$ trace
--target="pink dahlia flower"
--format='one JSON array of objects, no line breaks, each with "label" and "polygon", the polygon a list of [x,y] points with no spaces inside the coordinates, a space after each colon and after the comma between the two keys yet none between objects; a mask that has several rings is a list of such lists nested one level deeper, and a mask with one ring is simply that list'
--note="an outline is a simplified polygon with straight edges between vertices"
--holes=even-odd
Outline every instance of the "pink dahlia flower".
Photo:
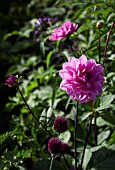
[{"label": "pink dahlia flower", "polygon": [[74,24],[70,21],[68,21],[66,22],[60,27],[55,29],[51,36],[50,36],[49,40],[53,41],[60,40],[67,37],[69,35],[73,33],[73,31],[74,33],[78,26],[78,24],[77,26],[74,22]]},{"label": "pink dahlia flower", "polygon": [[69,62],[67,62],[63,64],[63,68],[64,69],[60,70],[59,74],[62,78],[63,79],[60,85],[60,88],[65,91],[69,94],[72,100],[77,100],[81,102],[81,103],[85,102],[89,102],[91,100],[96,100],[96,96],[102,93],[102,89],[104,86],[104,71],[103,67],[99,64],[96,64],[95,60],[93,59],[87,60],[86,56],[84,55],[83,55],[78,59],[77,59],[74,57],[70,57],[68,61]]}]

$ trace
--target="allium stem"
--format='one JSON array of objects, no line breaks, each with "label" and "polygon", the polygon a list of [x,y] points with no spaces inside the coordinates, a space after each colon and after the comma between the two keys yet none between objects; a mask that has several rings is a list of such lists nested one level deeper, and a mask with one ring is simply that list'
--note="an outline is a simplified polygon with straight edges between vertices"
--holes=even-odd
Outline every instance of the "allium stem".
[{"label": "allium stem", "polygon": [[79,102],[77,100],[76,107],[76,113],[75,117],[76,115],[75,120],[75,128],[74,141],[75,155],[75,170],[77,170],[77,166],[78,168],[77,163],[77,144],[76,140],[77,136],[77,132],[78,118],[78,106]]},{"label": "allium stem", "polygon": [[51,158],[50,169],[48,170],[52,170],[53,163],[54,159],[54,155],[52,155]]},{"label": "allium stem", "polygon": [[87,146],[88,138],[90,133],[91,127],[93,117],[93,113],[90,118],[90,123],[88,129],[86,138],[85,142],[82,156],[81,161],[81,167],[80,165],[81,169],[79,170],[82,170],[82,166],[85,154],[86,146]]},{"label": "allium stem", "polygon": [[106,58],[106,53],[108,45],[108,44],[110,37],[110,36],[112,32],[113,27],[114,29],[115,22],[112,23],[114,24],[112,24],[107,38],[105,47],[104,52],[104,57],[102,65],[104,67],[105,62]]},{"label": "allium stem", "polygon": [[51,134],[44,125],[38,120],[29,106],[26,101],[19,87],[17,87],[17,89],[21,96],[23,100],[29,111],[35,119],[43,128],[49,135],[51,137],[53,136]]},{"label": "allium stem", "polygon": [[101,55],[100,42],[100,29],[98,29],[98,44],[99,56],[99,64],[101,59]]}]

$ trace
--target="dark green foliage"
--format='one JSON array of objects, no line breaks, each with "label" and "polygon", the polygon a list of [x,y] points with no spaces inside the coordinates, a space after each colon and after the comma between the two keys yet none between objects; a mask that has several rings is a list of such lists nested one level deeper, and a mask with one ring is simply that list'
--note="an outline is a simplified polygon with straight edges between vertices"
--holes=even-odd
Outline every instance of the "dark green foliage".
[{"label": "dark green foliage", "polygon": [[[42,128],[41,124],[36,121],[25,105],[20,95],[17,91],[15,87],[11,88],[4,86],[5,79],[11,74],[22,76],[19,86],[28,104],[36,117],[47,129],[51,133],[53,137],[57,137],[58,133],[54,130],[53,123],[56,116],[65,116],[68,120],[68,130],[58,136],[61,140],[70,144],[70,152],[65,156],[70,165],[74,167],[74,144],[73,142],[75,113],[76,115],[75,101],[72,101],[66,93],[59,88],[61,80],[58,71],[62,68],[62,64],[71,56],[79,57],[84,53],[89,59],[92,58],[99,62],[98,41],[98,29],[95,24],[99,21],[103,21],[103,26],[100,31],[101,51],[101,64],[103,61],[103,57],[106,39],[112,24],[115,20],[115,3],[111,0],[96,1],[74,0],[62,1],[46,0],[42,1],[38,0],[12,0],[11,2],[8,0],[1,0],[0,3],[0,81],[0,162],[0,170],[10,169],[13,170],[24,170],[28,169],[25,165],[24,160],[31,157],[33,162],[31,170],[49,170],[51,156],[47,148],[47,144],[50,137],[48,133]],[[115,81],[115,43],[114,38],[115,27],[114,27],[109,40],[107,51],[107,57],[105,63],[105,86],[102,95],[98,97],[94,110],[97,117],[98,139],[98,145],[96,148],[92,132],[90,132],[88,143],[83,164],[83,170],[114,170],[115,164],[115,107],[114,103]],[[91,103],[86,104],[79,104],[79,121],[77,133],[78,163],[80,166],[81,157],[89,123],[89,118],[92,112],[91,109]],[[66,40],[59,42],[51,42],[48,39],[53,29],[61,25],[66,19],[79,24],[78,29],[70,38],[72,44],[75,51],[72,52]],[[43,26],[38,37],[36,37],[34,33],[35,29],[35,23],[39,17],[58,17],[58,20],[45,28]],[[53,165],[52,170],[69,170],[62,156],[55,159]],[[40,38],[40,42],[36,42],[36,38]]]}]

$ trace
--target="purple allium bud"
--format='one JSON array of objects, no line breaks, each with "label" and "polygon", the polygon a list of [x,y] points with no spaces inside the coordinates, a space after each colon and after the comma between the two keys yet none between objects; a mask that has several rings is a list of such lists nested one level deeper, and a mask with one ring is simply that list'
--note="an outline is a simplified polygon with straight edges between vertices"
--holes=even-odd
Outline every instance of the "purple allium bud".
[{"label": "purple allium bud", "polygon": [[36,29],[34,32],[35,35],[38,35],[39,33],[38,29],[37,31]]},{"label": "purple allium bud", "polygon": [[54,129],[59,132],[61,133],[62,132],[66,131],[68,127],[68,123],[66,118],[62,116],[58,116],[60,117],[55,118],[54,123]]},{"label": "purple allium bud", "polygon": [[61,151],[61,147],[62,147],[61,143],[62,143],[60,139],[58,138],[51,138],[48,142],[48,149],[51,154],[59,154]]},{"label": "purple allium bud", "polygon": [[97,22],[96,26],[97,26],[98,29],[101,29],[103,26],[103,22]]},{"label": "purple allium bud", "polygon": [[68,143],[64,142],[62,142],[62,148],[61,152],[64,153],[68,153],[70,149],[70,145]]},{"label": "purple allium bud", "polygon": [[58,21],[58,17],[55,17],[54,20],[57,21]]},{"label": "purple allium bud", "polygon": [[49,22],[53,21],[52,20],[52,18],[48,17],[47,20]]},{"label": "purple allium bud", "polygon": [[31,170],[33,166],[33,161],[31,157],[27,157],[29,158],[25,158],[24,161],[25,167],[29,170]]},{"label": "purple allium bud", "polygon": [[42,18],[37,19],[39,20],[39,24],[41,25],[43,20]]},{"label": "purple allium bud", "polygon": [[5,82],[5,86],[6,85],[10,87],[12,87],[18,84],[18,76],[10,75]]},{"label": "purple allium bud", "polygon": [[35,22],[35,27],[38,28],[40,24]]}]

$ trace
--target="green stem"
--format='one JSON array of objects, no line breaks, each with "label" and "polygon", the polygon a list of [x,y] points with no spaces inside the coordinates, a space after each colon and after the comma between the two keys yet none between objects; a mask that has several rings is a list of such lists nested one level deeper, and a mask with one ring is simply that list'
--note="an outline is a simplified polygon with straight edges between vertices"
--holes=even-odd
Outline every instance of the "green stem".
[{"label": "green stem", "polygon": [[100,42],[100,29],[98,29],[98,44],[99,56],[99,64],[101,59],[101,55]]},{"label": "green stem", "polygon": [[43,128],[49,135],[51,137],[53,136],[51,134],[44,125],[38,120],[29,106],[26,101],[19,87],[17,87],[17,89],[21,96],[23,100],[29,111],[35,119]]},{"label": "green stem", "polygon": [[104,52],[104,57],[102,65],[104,67],[105,62],[106,58],[106,53],[108,45],[108,44],[110,37],[110,36],[112,32],[113,27],[114,29],[115,21],[111,26],[109,33],[107,38],[105,47]]},{"label": "green stem", "polygon": [[86,138],[85,142],[82,156],[81,161],[81,170],[82,170],[83,160],[84,160],[85,152],[88,140],[91,128],[92,121],[93,117],[93,113],[90,118],[90,123],[88,129]]},{"label": "green stem", "polygon": [[51,158],[50,169],[48,170],[52,170],[53,163],[54,159],[54,155],[53,154]]},{"label": "green stem", "polygon": [[77,136],[77,132],[78,118],[78,106],[79,102],[77,100],[76,107],[76,111],[75,124],[75,130],[74,141],[75,155],[75,170],[77,170],[77,166],[78,168],[77,163],[77,144],[76,140]]}]

